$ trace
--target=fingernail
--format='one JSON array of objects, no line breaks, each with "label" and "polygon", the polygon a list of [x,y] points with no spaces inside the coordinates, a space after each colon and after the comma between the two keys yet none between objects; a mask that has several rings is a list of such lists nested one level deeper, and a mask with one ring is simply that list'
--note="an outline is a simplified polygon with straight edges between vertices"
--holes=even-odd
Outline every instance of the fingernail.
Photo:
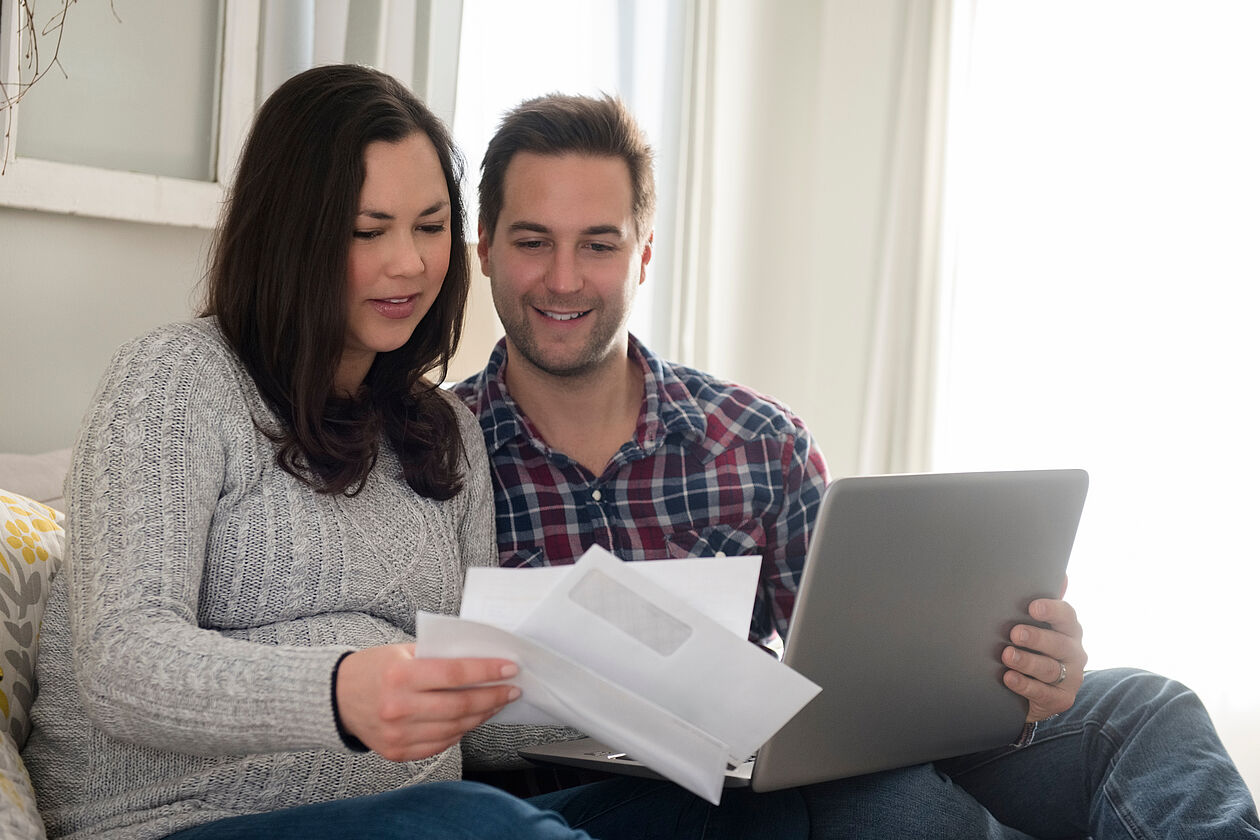
[{"label": "fingernail", "polygon": [[1015,641],[1018,643],[1024,643],[1029,642],[1030,634],[1027,628],[1021,627],[1016,630],[1015,637]]},{"label": "fingernail", "polygon": [[509,701],[513,701],[517,699],[521,696],[521,690],[516,687],[512,687],[508,694]]},{"label": "fingernail", "polygon": [[501,669],[501,677],[505,679],[516,676],[519,672],[518,666],[512,663],[504,665]]}]

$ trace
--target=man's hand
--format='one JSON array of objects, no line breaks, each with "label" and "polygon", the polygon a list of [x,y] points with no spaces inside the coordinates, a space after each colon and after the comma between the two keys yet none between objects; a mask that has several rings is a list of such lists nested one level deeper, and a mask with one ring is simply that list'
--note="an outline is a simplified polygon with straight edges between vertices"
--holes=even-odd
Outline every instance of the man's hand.
[{"label": "man's hand", "polygon": [[1050,629],[1024,624],[1015,625],[1010,634],[1011,645],[1003,650],[1002,661],[1010,669],[1004,673],[1003,680],[1008,688],[1028,700],[1029,708],[1026,720],[1030,722],[1043,720],[1070,708],[1081,685],[1087,656],[1082,643],[1083,632],[1073,607],[1064,600],[1040,599],[1030,603],[1029,612],[1033,619],[1048,624]]},{"label": "man's hand", "polygon": [[346,657],[338,670],[335,690],[342,726],[379,755],[394,761],[420,760],[439,753],[458,742],[462,736],[520,696],[520,689],[507,684],[485,685],[515,676],[518,667],[509,660],[464,658],[450,659],[416,659],[411,644],[397,644],[360,650]]}]

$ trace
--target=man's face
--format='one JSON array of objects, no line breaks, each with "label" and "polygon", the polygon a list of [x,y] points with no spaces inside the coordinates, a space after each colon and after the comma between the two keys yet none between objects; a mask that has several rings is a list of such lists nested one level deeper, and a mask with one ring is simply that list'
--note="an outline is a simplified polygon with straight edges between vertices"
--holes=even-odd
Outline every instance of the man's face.
[{"label": "man's face", "polygon": [[478,249],[483,272],[490,277],[494,303],[506,332],[511,363],[524,362],[551,376],[588,375],[626,358],[627,318],[651,254],[651,237],[640,243],[632,213],[632,190],[628,165],[616,156],[544,155],[520,151],[511,160],[505,173],[503,206],[493,232],[480,229]]}]

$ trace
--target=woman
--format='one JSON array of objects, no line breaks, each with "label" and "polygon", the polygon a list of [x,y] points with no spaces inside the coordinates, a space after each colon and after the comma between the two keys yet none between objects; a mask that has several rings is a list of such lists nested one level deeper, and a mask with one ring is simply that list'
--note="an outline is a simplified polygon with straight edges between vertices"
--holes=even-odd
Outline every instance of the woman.
[{"label": "woman", "polygon": [[43,629],[33,732],[25,754],[52,837],[396,836],[581,838],[557,817],[488,787],[460,781],[461,745],[489,760],[511,752],[492,726],[462,738],[519,694],[503,681],[516,671],[506,659],[416,660],[410,646],[415,610],[457,612],[465,567],[494,561],[492,499],[484,447],[474,418],[423,376],[444,369],[458,341],[469,281],[459,189],[460,160],[444,126],[397,81],[371,69],[339,65],[310,70],[284,83],[258,112],[216,241],[202,319],[156,330],[120,348],[107,370],[81,430],[67,484],[69,533],[66,568],[54,584]]}]

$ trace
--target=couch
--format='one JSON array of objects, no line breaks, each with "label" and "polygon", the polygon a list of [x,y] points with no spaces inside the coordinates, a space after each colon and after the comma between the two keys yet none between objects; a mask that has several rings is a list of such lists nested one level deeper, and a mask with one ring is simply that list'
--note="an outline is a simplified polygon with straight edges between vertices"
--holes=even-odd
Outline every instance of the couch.
[{"label": "couch", "polygon": [[45,838],[44,826],[37,809],[34,794],[20,754],[29,732],[29,712],[33,694],[33,669],[38,646],[40,625],[50,582],[60,566],[64,541],[62,487],[70,458],[69,449],[34,455],[0,453],[0,838]]}]

